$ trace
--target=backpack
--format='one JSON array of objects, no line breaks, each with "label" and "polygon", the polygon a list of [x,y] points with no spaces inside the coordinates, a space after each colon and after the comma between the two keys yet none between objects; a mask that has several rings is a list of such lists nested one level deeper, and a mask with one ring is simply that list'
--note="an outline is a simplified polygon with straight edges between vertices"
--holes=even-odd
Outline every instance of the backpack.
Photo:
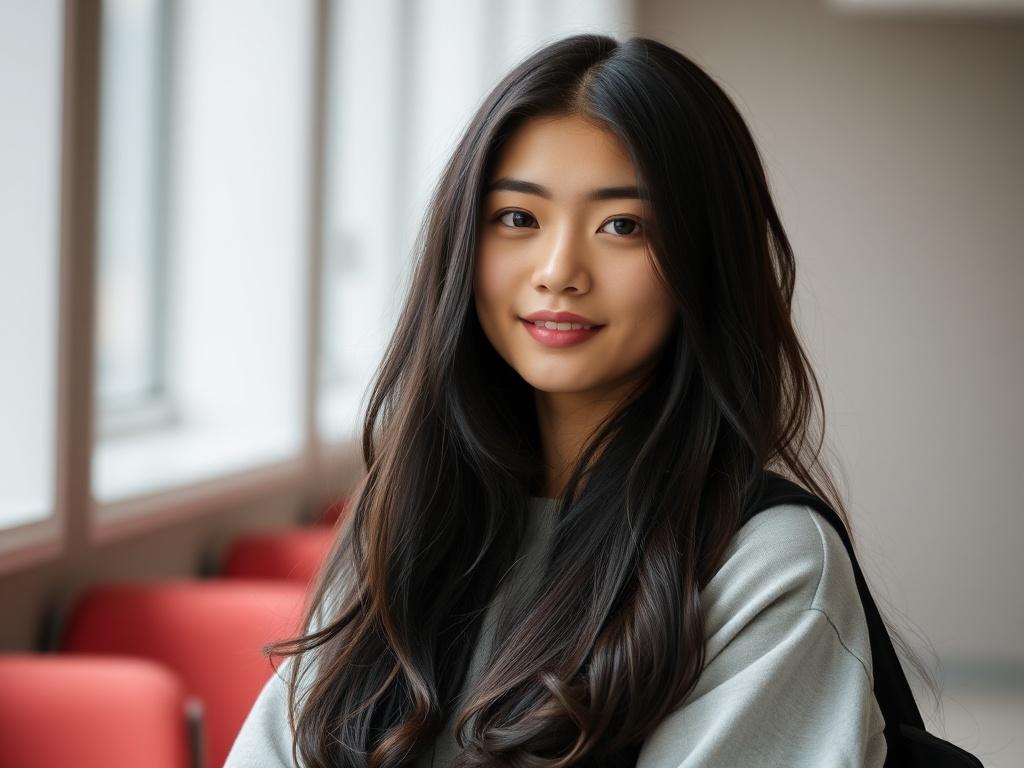
[{"label": "backpack", "polygon": [[849,555],[868,626],[874,674],[874,694],[886,724],[884,732],[887,745],[885,768],[984,768],[979,759],[966,751],[926,731],[917,705],[888,633],[867,586],[854,554],[848,532],[840,517],[824,501],[793,482],[772,471],[765,471],[762,480],[744,509],[741,525],[760,511],[779,504],[796,504],[809,506],[824,517],[838,532]]}]

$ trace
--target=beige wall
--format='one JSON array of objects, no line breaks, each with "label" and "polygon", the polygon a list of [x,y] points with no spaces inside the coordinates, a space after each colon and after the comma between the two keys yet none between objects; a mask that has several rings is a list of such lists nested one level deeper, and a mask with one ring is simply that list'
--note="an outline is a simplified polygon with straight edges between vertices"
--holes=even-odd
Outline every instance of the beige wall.
[{"label": "beige wall", "polygon": [[968,670],[1024,680],[1024,449],[1024,245],[1024,16],[995,18],[853,16],[809,0],[639,0],[638,31],[680,49],[711,73],[737,103],[759,144],[798,263],[797,313],[803,334],[824,386],[830,439],[838,457],[869,580],[900,627],[904,613],[933,644],[947,671]]}]

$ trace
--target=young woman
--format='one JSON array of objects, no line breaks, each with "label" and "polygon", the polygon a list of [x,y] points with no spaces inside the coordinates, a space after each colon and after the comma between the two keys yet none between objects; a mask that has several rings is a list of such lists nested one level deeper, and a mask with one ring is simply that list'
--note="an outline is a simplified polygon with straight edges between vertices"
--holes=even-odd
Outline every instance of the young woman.
[{"label": "young woman", "polygon": [[289,656],[259,697],[234,746],[227,766],[682,766],[882,766],[885,756],[884,724],[872,692],[872,662],[866,625],[848,557],[837,533],[810,507],[780,504],[740,525],[742,507],[769,467],[843,509],[809,433],[822,396],[790,320],[795,264],[750,133],[728,96],[688,58],[655,40],[579,35],[553,43],[524,60],[486,97],[443,172],[426,217],[409,295],[372,390],[362,436],[367,470],[317,587],[303,636],[273,648]]}]

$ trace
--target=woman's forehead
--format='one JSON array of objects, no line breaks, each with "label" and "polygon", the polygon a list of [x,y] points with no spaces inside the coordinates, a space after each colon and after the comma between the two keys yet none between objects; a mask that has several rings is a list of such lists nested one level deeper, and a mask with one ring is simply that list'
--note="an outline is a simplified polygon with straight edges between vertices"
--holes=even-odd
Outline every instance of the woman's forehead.
[{"label": "woman's forehead", "polygon": [[523,187],[515,189],[508,185],[497,185],[500,179],[516,179],[541,187],[552,196],[585,196],[597,189],[637,187],[637,177],[633,164],[625,147],[615,134],[591,120],[577,116],[562,117],[535,117],[523,123],[505,143],[496,159],[491,176],[487,181],[487,191],[504,188],[510,191],[537,192]]}]

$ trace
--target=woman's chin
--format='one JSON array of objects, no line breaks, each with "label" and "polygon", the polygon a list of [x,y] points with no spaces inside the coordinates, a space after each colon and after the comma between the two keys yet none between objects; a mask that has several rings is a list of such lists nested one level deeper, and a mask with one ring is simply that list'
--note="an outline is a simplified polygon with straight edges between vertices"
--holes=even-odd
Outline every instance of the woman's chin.
[{"label": "woman's chin", "polygon": [[529,385],[539,392],[550,394],[574,394],[586,392],[593,388],[594,383],[589,376],[584,376],[581,372],[563,369],[556,372],[529,372],[520,374]]}]

